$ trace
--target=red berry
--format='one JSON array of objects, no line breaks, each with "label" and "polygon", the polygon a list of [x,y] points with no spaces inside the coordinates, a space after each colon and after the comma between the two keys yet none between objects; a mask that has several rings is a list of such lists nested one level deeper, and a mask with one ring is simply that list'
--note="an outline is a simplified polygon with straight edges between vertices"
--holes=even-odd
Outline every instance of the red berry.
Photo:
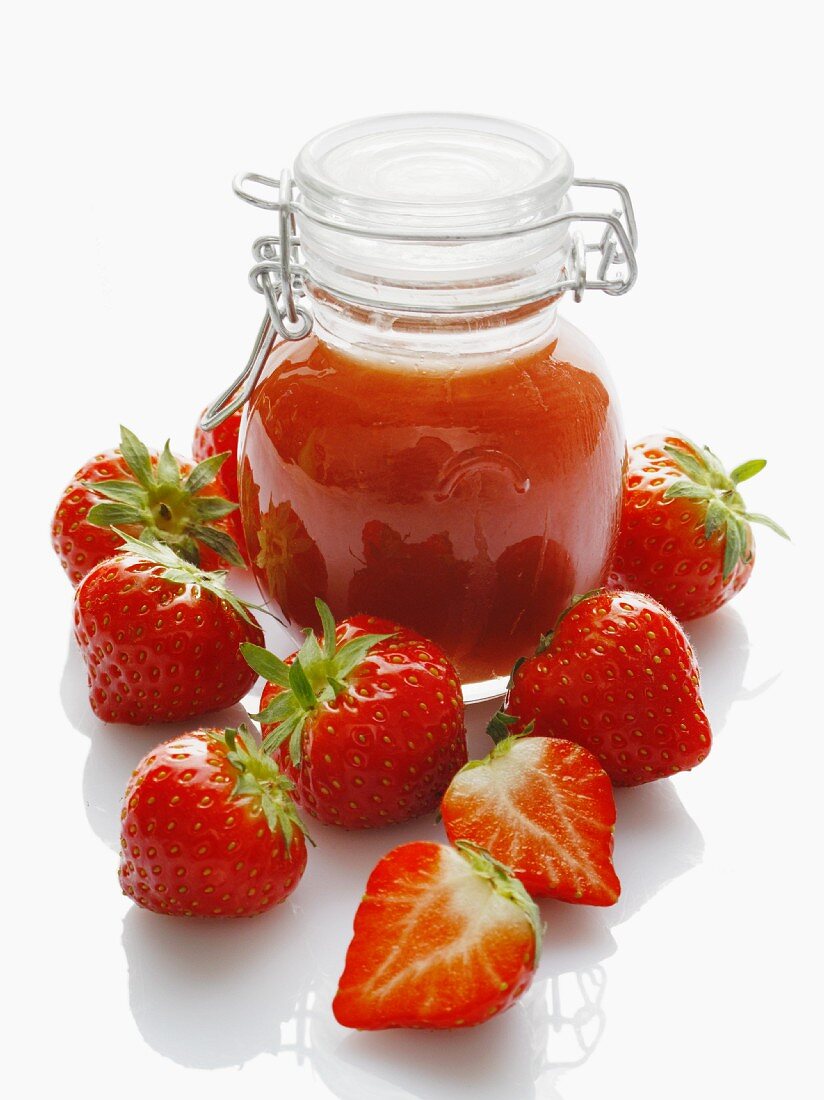
[{"label": "red berry", "polygon": [[232,705],[250,690],[256,677],[238,651],[241,642],[263,643],[262,630],[243,604],[225,586],[223,573],[206,573],[179,559],[170,548],[125,538],[130,551],[99,563],[82,581],[75,594],[75,634],[88,669],[90,702],[95,714],[104,721],[137,724],[177,720]]},{"label": "red berry", "polygon": [[415,842],[394,848],[372,871],[354,921],[354,932],[332,1010],[340,1024],[357,1029],[410,1028],[454,1028],[476,1025],[509,1008],[530,985],[539,958],[541,929],[537,907],[507,869],[473,845],[460,841],[457,849],[430,842]]},{"label": "red berry", "polygon": [[142,907],[163,914],[208,917],[256,916],[284,900],[294,890],[304,871],[307,857],[304,833],[288,792],[291,786],[244,726],[237,730],[196,730],[155,748],[139,763],[126,790],[122,814],[120,880],[123,892]]},{"label": "red berry", "polygon": [[455,843],[462,838],[474,842],[510,868],[531,895],[594,905],[612,905],[620,894],[620,885],[612,864],[613,835],[616,813],[611,781],[591,752],[569,741],[546,737],[503,738],[486,758],[469,763],[451,780],[440,809],[449,841]]},{"label": "red berry", "polygon": [[62,495],[52,521],[53,546],[73,584],[77,585],[94,566],[112,556],[123,542],[113,528],[119,528],[137,538],[143,531],[173,548],[181,557],[210,571],[232,564],[244,565],[227,525],[237,506],[223,498],[219,472],[223,459],[217,456],[195,467],[171,454],[168,441],[162,453],[151,452],[127,429],[122,427],[120,449],[99,454],[78,470]]},{"label": "red berry", "polygon": [[786,532],[766,516],[748,512],[737,486],[759,472],[767,464],[762,459],[747,461],[728,473],[708,447],[700,447],[681,436],[647,436],[630,449],[625,483],[623,517],[608,584],[649,594],[683,620],[703,616],[719,608],[748,582],[754,563],[754,543],[751,521],[765,524],[786,538]]},{"label": "red berry", "polygon": [[[238,468],[238,450],[239,432],[242,420],[242,409],[238,409],[212,430],[202,429],[199,419],[196,426],[192,446],[192,455],[196,461],[200,462],[221,454],[226,454],[219,476],[225,491],[222,495],[237,505],[239,501]],[[235,540],[245,562],[249,564],[249,555],[243,530],[240,511],[236,510],[227,517],[227,528]]]},{"label": "red berry", "polygon": [[377,826],[402,821],[435,810],[452,776],[466,761],[463,702],[457,673],[439,648],[416,633],[391,622],[366,616],[347,619],[336,627],[326,604],[317,602],[325,633],[319,642],[311,632],[300,651],[286,663],[251,645],[242,649],[253,668],[270,681],[263,691],[260,716],[266,747],[294,782],[296,801],[322,822],[350,828]]},{"label": "red berry", "polygon": [[641,594],[607,589],[580,598],[561,616],[553,632],[544,639],[538,653],[515,666],[504,709],[489,725],[494,739],[509,733],[526,732],[573,741],[591,751],[616,786],[632,786],[691,769],[705,758],[711,747],[711,731],[699,692],[699,669],[684,631],[672,615],[652,599]]}]

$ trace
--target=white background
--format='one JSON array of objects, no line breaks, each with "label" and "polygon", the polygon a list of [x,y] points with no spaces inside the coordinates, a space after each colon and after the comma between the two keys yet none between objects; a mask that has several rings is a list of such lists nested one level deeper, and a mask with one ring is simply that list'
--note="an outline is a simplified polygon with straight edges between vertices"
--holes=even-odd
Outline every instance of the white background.
[{"label": "white background", "polygon": [[[2,177],[3,558],[4,742],[2,861],[8,1096],[218,1097],[240,1088],[261,1096],[376,1098],[524,1098],[811,1096],[817,1092],[821,1005],[821,709],[818,440],[821,434],[821,357],[820,202],[820,38],[809,3],[432,3],[167,3],[26,3],[5,16],[0,50],[5,166]],[[639,216],[641,280],[626,299],[591,298],[565,312],[601,345],[620,388],[629,438],[672,425],[708,442],[732,463],[764,453],[771,464],[747,490],[751,504],[787,525],[793,545],[762,532],[752,585],[727,609],[692,627],[717,740],[711,758],[695,773],[620,794],[616,862],[625,894],[610,912],[545,904],[546,948],[536,984],[515,1009],[481,1028],[457,1034],[347,1033],[333,1022],[329,1006],[364,878],[380,854],[403,839],[441,835],[429,820],[372,835],[320,834],[304,880],[288,905],[252,922],[201,925],[136,913],[119,893],[115,874],[118,800],[131,766],[167,729],[137,731],[96,723],[86,705],[83,668],[70,637],[71,591],[49,547],[49,518],[62,486],[85,457],[114,443],[121,419],[156,445],[168,435],[185,452],[196,413],[241,367],[262,307],[246,283],[251,239],[271,229],[266,216],[234,200],[228,183],[243,168],[276,175],[308,136],[334,123],[375,112],[436,108],[501,114],[546,128],[568,145],[580,174],[612,176],[630,185]]]}]

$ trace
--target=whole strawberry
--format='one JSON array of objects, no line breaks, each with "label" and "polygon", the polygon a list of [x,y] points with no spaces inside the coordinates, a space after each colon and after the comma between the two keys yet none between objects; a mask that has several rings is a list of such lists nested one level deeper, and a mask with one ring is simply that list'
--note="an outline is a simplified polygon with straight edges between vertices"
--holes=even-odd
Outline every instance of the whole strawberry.
[{"label": "whole strawberry", "polygon": [[457,673],[439,648],[416,633],[394,623],[367,616],[356,616],[336,626],[329,610],[319,599],[317,605],[325,633],[319,641],[310,631],[301,649],[286,662],[251,644],[241,648],[250,666],[268,680],[260,702],[264,745],[295,784],[295,800],[320,821],[353,829],[399,822],[435,810],[452,776],[466,761],[463,702]]},{"label": "whole strawberry", "polygon": [[[242,409],[238,409],[213,429],[207,430],[202,428],[199,420],[196,426],[192,445],[192,455],[198,463],[216,456],[224,455],[225,459],[220,469],[220,478],[225,490],[226,497],[236,505],[239,501],[238,466],[238,450],[239,432],[243,415]],[[227,518],[227,527],[232,535],[245,561],[250,562],[239,511],[234,511]]]},{"label": "whole strawberry", "polygon": [[242,642],[262,643],[263,632],[244,604],[225,587],[225,573],[206,573],[181,560],[167,545],[138,541],[121,534],[121,553],[97,565],[82,581],[75,593],[75,634],[88,669],[90,704],[102,721],[141,724],[178,720],[232,705],[251,689],[256,677],[238,651]]},{"label": "whole strawberry", "polygon": [[698,446],[681,435],[647,437],[631,447],[625,483],[623,516],[608,584],[648,593],[682,619],[698,618],[719,608],[746,584],[754,564],[753,522],[766,525],[783,537],[788,537],[781,527],[764,515],[748,512],[737,486],[762,470],[767,463],[762,458],[745,462],[728,473],[710,448]]},{"label": "whole strawberry", "polygon": [[544,638],[536,654],[515,666],[503,711],[493,718],[489,732],[497,741],[502,734],[526,732],[573,741],[590,750],[616,786],[633,786],[693,768],[707,756],[711,743],[711,731],[699,692],[699,670],[688,640],[676,619],[653,599],[637,593],[606,589],[579,598],[563,613],[554,630]]},{"label": "whole strawberry", "polygon": [[97,564],[113,555],[122,542],[114,528],[119,526],[135,537],[145,532],[174,549],[179,556],[210,571],[229,564],[245,564],[226,525],[237,504],[224,498],[219,472],[227,456],[217,455],[194,467],[172,455],[167,441],[162,453],[152,452],[125,427],[121,427],[120,449],[99,454],[78,470],[61,496],[52,521],[52,543],[68,575],[75,585]]},{"label": "whole strawberry", "polygon": [[207,917],[255,916],[275,906],[293,891],[305,870],[307,855],[302,826],[289,793],[291,785],[243,725],[238,729],[198,730],[156,747],[140,762],[127,787],[122,811],[120,880],[123,892],[143,908],[162,914]]},{"label": "whole strawberry", "polygon": [[476,845],[459,839],[454,848],[431,842],[414,842],[396,847],[374,866],[354,920],[354,933],[333,1005],[334,1016],[341,1025],[366,1030],[401,1027],[442,1029],[474,1026],[509,1008],[530,985],[539,960],[542,930],[538,908],[509,870]]}]

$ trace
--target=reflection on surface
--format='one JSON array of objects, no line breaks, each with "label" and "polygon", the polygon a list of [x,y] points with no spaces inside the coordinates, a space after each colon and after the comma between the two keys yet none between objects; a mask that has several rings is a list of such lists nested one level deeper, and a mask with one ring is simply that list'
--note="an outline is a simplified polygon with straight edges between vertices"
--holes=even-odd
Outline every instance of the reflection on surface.
[{"label": "reflection on surface", "polygon": [[63,708],[70,725],[91,739],[83,777],[83,796],[86,813],[93,831],[112,849],[119,850],[121,800],[132,771],[143,756],[159,743],[172,739],[186,731],[205,726],[236,726],[249,719],[247,710],[239,704],[229,708],[176,722],[142,726],[101,722],[94,714],[88,701],[85,665],[73,637],[70,637],[60,690]]},{"label": "reflection on surface", "polygon": [[[413,839],[444,840],[441,826],[428,817],[385,830],[351,834],[316,824],[307,873],[293,898],[270,913],[250,921],[178,921],[130,908],[124,921],[123,944],[129,967],[129,998],[136,1023],[149,1046],[181,1065],[204,1068],[238,1065],[264,1054],[307,1062],[333,1095],[354,1100],[493,1096],[514,1100],[562,1096],[564,1076],[595,1054],[609,1021],[608,961],[616,949],[612,930],[633,915],[669,882],[701,862],[702,835],[680,802],[674,782],[663,781],[617,792],[616,866],[622,882],[622,896],[614,908],[595,909],[542,901],[541,910],[547,927],[539,973],[525,997],[509,1012],[479,1028],[453,1033],[351,1033],[338,1026],[331,1015],[331,1002],[363,884],[377,859],[393,846]],[[111,847],[118,845],[120,797],[134,764],[154,744],[177,734],[185,724],[139,728],[101,724],[87,706],[84,664],[71,641],[60,692],[68,720],[91,741],[84,779],[84,795],[91,827]],[[748,656],[747,633],[736,611],[725,610],[689,626],[703,669],[704,697],[717,733],[734,700],[758,693],[741,689]],[[470,708],[469,723],[470,756],[481,756],[489,747],[483,730],[496,705],[489,703]],[[246,713],[239,707],[203,720],[240,722]],[[285,634],[277,648],[288,652]]]},{"label": "reflection on surface", "polygon": [[[746,694],[742,687],[749,656],[749,640],[746,627],[738,612],[728,605],[711,615],[686,623],[685,627],[696,654],[700,668],[702,696],[714,735],[718,734],[725,724],[732,703]],[[763,685],[754,693],[759,694],[767,685]]]},{"label": "reflection on surface", "polygon": [[268,509],[260,515],[255,534],[258,550],[252,561],[263,588],[290,621],[316,625],[315,602],[316,597],[328,598],[326,565],[315,542],[309,535],[304,525],[288,501],[270,502]]},{"label": "reflection on surface", "polygon": [[[618,826],[615,857],[623,888],[621,901],[610,909],[576,907],[553,901],[540,902],[546,929],[541,965],[532,988],[511,1011],[478,1028],[448,1033],[397,1031],[356,1034],[340,1027],[331,1014],[331,1003],[364,882],[377,859],[395,845],[414,839],[443,839],[442,827],[427,817],[387,829],[350,833],[312,823],[317,847],[311,851],[306,875],[292,899],[268,914],[250,921],[179,921],[132,909],[125,918],[123,942],[129,965],[129,998],[137,1026],[153,1049],[183,1065],[205,1068],[238,1065],[263,1053],[307,1062],[333,1095],[348,1100],[467,1098],[481,1094],[517,1100],[561,1096],[562,1078],[593,1055],[608,1024],[607,962],[616,949],[611,928],[628,918],[669,881],[700,862],[703,846],[700,832],[684,810],[672,782],[665,781],[618,793]],[[480,732],[490,712],[490,704],[470,712],[471,742],[479,753],[485,748]]]},{"label": "reflection on surface", "polygon": [[119,850],[120,816],[122,797],[132,772],[144,755],[161,742],[168,741],[189,730],[202,727],[236,727],[249,718],[243,706],[236,706],[179,722],[143,727],[100,723],[100,727],[93,735],[83,774],[83,795],[87,816],[94,832],[112,849]]},{"label": "reflection on surface", "polygon": [[701,862],[704,846],[702,834],[683,806],[671,780],[660,780],[638,787],[615,790],[617,820],[615,836],[614,863],[622,885],[621,895],[617,903],[608,910],[609,926],[621,924],[634,914],[665,885]]},{"label": "reflection on surface", "polygon": [[[129,1000],[134,1019],[146,1042],[161,1054],[187,1067],[210,1068],[239,1065],[264,1052],[290,1051],[299,1055],[304,1045],[302,1018],[306,1015],[308,991],[312,976],[307,967],[299,921],[288,901],[255,919],[231,921],[182,920],[160,916],[132,907],[123,921],[123,945],[129,969]],[[281,1043],[281,1029],[288,1024],[293,1038]]]}]

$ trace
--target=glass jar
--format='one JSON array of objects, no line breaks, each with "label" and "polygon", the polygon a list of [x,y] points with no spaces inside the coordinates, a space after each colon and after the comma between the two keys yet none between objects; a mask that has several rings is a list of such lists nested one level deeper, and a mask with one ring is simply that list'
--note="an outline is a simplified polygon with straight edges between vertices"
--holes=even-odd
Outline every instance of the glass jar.
[{"label": "glass jar", "polygon": [[[240,395],[248,399],[239,455],[241,512],[254,571],[266,601],[291,627],[317,626],[314,599],[322,596],[338,618],[362,611],[402,622],[438,642],[456,664],[468,701],[499,694],[516,658],[531,652],[573,595],[603,584],[619,520],[625,445],[615,394],[600,355],[586,337],[557,314],[560,296],[590,286],[621,294],[634,280],[634,225],[627,195],[618,185],[585,180],[585,186],[617,186],[624,214],[578,214],[571,210],[572,163],[565,149],[551,136],[517,124],[476,116],[429,114],[371,118],[331,130],[308,142],[295,161],[295,196],[288,174],[275,181],[245,176],[235,188],[251,202],[279,211],[279,233],[257,242],[253,284],[265,293],[269,308]],[[601,228],[596,278],[587,276],[587,247],[575,230],[589,221]],[[277,200],[261,199],[245,189],[249,182],[279,187]]]}]

